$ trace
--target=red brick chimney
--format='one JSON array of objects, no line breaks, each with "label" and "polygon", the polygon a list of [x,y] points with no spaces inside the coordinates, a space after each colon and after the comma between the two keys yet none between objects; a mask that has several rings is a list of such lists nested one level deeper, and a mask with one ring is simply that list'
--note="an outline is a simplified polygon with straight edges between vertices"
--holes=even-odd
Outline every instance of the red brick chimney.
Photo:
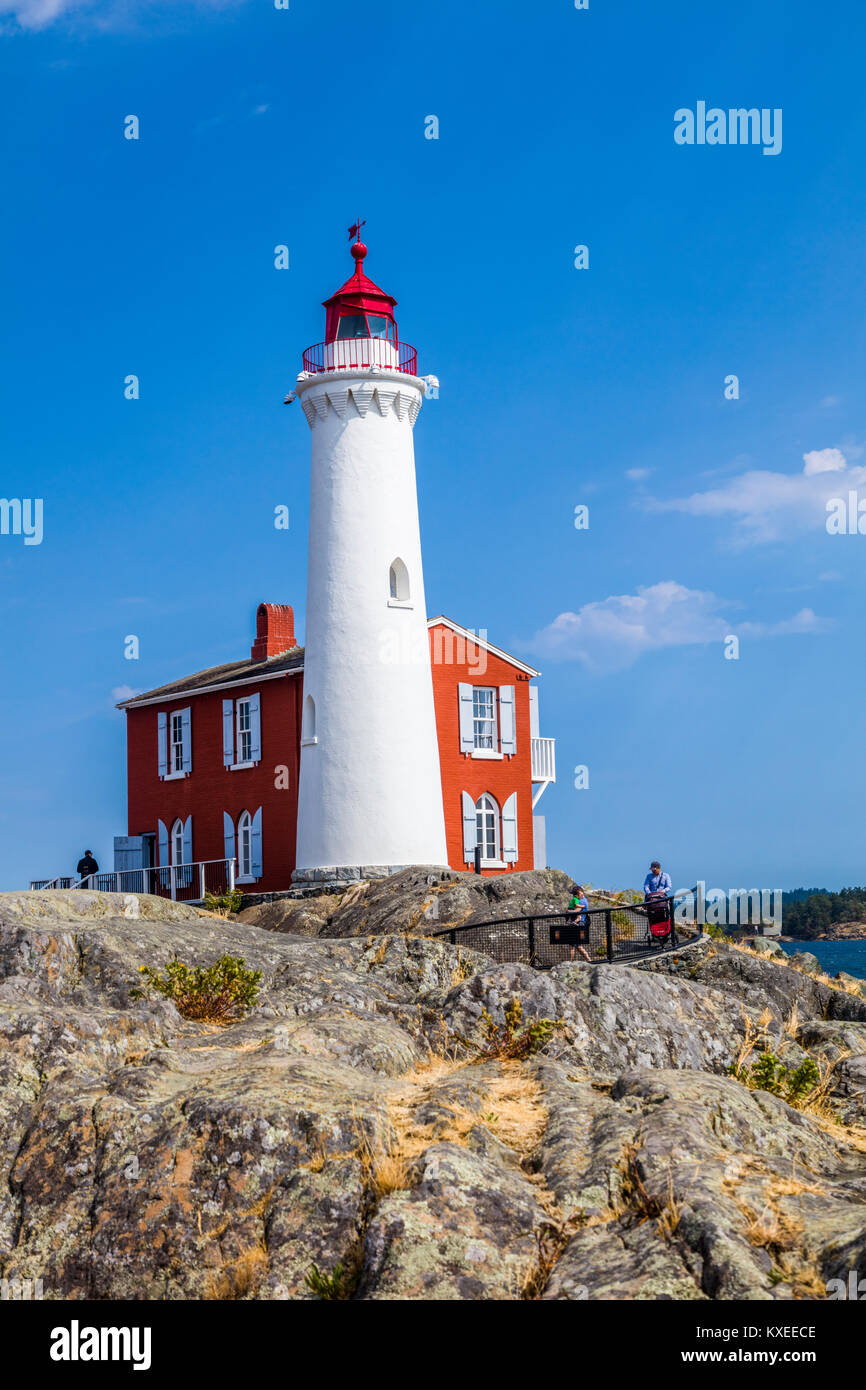
[{"label": "red brick chimney", "polygon": [[257,612],[257,633],[256,640],[251,649],[251,661],[261,661],[292,649],[297,645],[294,633],[294,619],[293,610],[289,605],[259,604]]}]

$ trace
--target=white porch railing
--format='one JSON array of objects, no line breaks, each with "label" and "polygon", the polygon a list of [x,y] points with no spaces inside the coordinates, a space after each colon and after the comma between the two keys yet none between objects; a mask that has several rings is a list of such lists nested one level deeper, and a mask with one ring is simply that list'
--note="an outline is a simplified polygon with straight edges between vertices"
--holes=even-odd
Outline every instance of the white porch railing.
[{"label": "white porch railing", "polygon": [[202,901],[207,893],[219,896],[235,888],[236,859],[210,861],[201,861],[185,865],[177,865],[94,873],[77,881],[73,878],[31,881],[31,890],[66,888],[80,888],[111,893],[149,894],[169,898],[176,901]]},{"label": "white porch railing", "polygon": [[555,782],[556,778],[555,767],[555,738],[531,738],[531,777],[533,782]]},{"label": "white porch railing", "polygon": [[551,738],[539,738],[531,738],[531,779],[534,786],[532,801],[533,812],[548,786],[556,780],[555,763],[555,740]]}]

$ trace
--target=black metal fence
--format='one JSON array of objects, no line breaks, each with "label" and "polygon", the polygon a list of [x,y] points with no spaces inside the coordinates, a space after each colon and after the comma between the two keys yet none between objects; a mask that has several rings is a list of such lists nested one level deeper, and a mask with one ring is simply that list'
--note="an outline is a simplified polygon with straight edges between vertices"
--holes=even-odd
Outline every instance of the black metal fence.
[{"label": "black metal fence", "polygon": [[[652,931],[647,910],[643,904],[592,909],[582,914],[556,913],[496,920],[431,931],[428,935],[477,950],[502,963],[518,961],[542,970],[571,960],[595,963],[629,963],[669,952],[701,935],[701,925],[676,923],[670,916],[668,932],[661,933],[659,923]],[[659,916],[657,905],[653,917]]]}]

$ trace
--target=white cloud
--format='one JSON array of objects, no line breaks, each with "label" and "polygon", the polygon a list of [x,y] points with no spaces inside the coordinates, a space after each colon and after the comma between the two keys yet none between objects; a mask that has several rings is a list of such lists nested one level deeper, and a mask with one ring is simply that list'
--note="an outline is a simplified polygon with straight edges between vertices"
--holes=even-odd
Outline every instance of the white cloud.
[{"label": "white cloud", "polygon": [[[46,28],[59,19],[66,17],[86,17],[102,28],[133,21],[139,17],[141,11],[159,8],[181,9],[181,0],[0,0],[0,21],[4,15],[11,16],[20,28],[34,31]],[[183,0],[183,8],[225,9],[244,0],[191,0]]]},{"label": "white cloud", "polygon": [[682,646],[722,643],[729,634],[750,637],[763,637],[819,632],[828,625],[810,609],[803,609],[789,619],[771,624],[733,622],[722,612],[727,603],[712,592],[690,589],[673,581],[667,581],[638,589],[637,594],[612,596],[604,600],[584,605],[578,612],[562,612],[528,644],[529,649],[541,657],[556,660],[576,660],[597,673],[625,669],[647,652]]},{"label": "white cloud", "polygon": [[625,471],[625,477],[633,481],[640,481],[648,478],[653,470],[648,468],[632,468]]},{"label": "white cloud", "polygon": [[847,463],[845,457],[839,449],[832,448],[822,450],[810,451],[803,455],[805,476],[813,476],[820,473],[842,471],[846,469]]},{"label": "white cloud", "polygon": [[45,27],[62,14],[80,7],[88,0],[0,0],[0,14],[11,14],[23,28],[37,29]]},{"label": "white cloud", "polygon": [[111,694],[112,702],[115,704],[132,698],[142,692],[125,684],[112,689]]},{"label": "white cloud", "polygon": [[646,504],[653,510],[682,512],[689,515],[729,518],[735,523],[734,538],[738,544],[786,539],[826,525],[828,500],[866,486],[866,467],[848,467],[846,457],[838,448],[811,451],[803,455],[804,467],[800,474],[786,474],[764,470],[751,470],[738,475],[720,487],[667,501],[653,500]]}]

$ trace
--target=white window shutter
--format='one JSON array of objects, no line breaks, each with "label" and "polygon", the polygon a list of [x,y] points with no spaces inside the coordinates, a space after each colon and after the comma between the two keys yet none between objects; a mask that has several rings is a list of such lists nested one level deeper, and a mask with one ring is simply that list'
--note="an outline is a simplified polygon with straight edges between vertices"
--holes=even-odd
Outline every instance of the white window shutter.
[{"label": "white window shutter", "polygon": [[184,773],[192,772],[191,731],[191,707],[187,707],[181,711],[182,746],[183,768]]},{"label": "white window shutter", "polygon": [[251,872],[253,879],[262,878],[262,810],[260,806],[252,818],[251,841]]},{"label": "white window shutter", "polygon": [[475,744],[474,735],[473,702],[473,688],[471,684],[462,683],[458,684],[459,705],[459,718],[460,752],[465,753],[470,753],[474,751]]},{"label": "white window shutter", "polygon": [[158,712],[158,774],[160,778],[165,778],[168,772],[167,757],[167,714],[164,712]]},{"label": "white window shutter", "polygon": [[530,714],[530,738],[540,738],[539,722],[538,687],[530,685],[529,690]]},{"label": "white window shutter", "polygon": [[255,693],[249,698],[250,710],[251,744],[251,755],[252,761],[257,762],[261,761],[261,728],[260,693]]},{"label": "white window shutter", "polygon": [[500,750],[503,755],[514,755],[516,750],[515,693],[515,686],[500,686],[499,691],[500,723]]},{"label": "white window shutter", "polygon": [[160,867],[165,867],[170,863],[169,850],[169,839],[167,827],[162,820],[158,820],[158,859]]},{"label": "white window shutter", "polygon": [[236,858],[235,837],[235,830],[234,823],[231,817],[228,813],[224,812],[224,856],[227,861]]},{"label": "white window shutter", "polygon": [[462,809],[464,862],[469,863],[474,863],[475,851],[477,840],[477,823],[475,802],[468,793],[462,792]]},{"label": "white window shutter", "polygon": [[222,703],[223,713],[223,758],[224,766],[229,767],[234,763],[234,701],[224,699]]},{"label": "white window shutter", "polygon": [[502,851],[503,859],[508,863],[515,863],[518,857],[517,816],[517,793],[512,793],[505,803],[502,814]]},{"label": "white window shutter", "polygon": [[188,865],[193,863],[192,842],[192,816],[189,815],[183,825],[183,862]]}]

